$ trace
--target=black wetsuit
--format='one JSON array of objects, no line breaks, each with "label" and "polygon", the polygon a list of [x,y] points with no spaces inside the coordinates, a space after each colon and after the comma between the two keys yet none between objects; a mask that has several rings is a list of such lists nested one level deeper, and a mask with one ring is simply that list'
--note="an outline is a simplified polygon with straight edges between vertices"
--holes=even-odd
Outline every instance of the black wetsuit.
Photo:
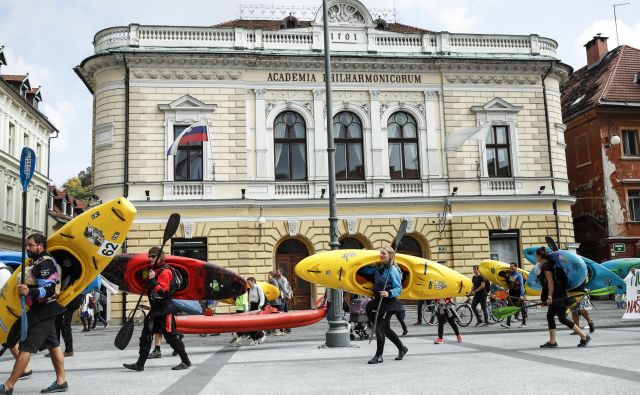
[{"label": "black wetsuit", "polygon": [[566,284],[559,280],[558,276],[567,275],[563,273],[558,273],[563,269],[556,268],[554,263],[550,262],[544,262],[539,277],[538,278],[542,286],[541,296],[541,300],[546,302],[548,298],[548,285],[545,272],[551,272],[554,280],[554,291],[552,295],[552,302],[549,306],[547,314],[548,328],[550,329],[556,329],[555,316],[557,316],[559,321],[566,326],[571,329],[575,326],[574,322],[567,318],[566,314],[567,302],[567,295]]},{"label": "black wetsuit", "polygon": [[145,318],[140,339],[139,354],[139,358],[136,364],[140,368],[144,366],[150,352],[154,333],[161,332],[169,345],[177,352],[180,357],[182,362],[189,366],[191,364],[179,335],[176,331],[176,327],[174,314],[178,312],[177,308],[173,303],[172,298],[169,294],[170,285],[173,273],[166,265],[156,269],[156,277],[149,279],[147,283],[149,300],[151,309]]},{"label": "black wetsuit", "polygon": [[[483,312],[484,322],[488,324],[487,298],[487,283],[483,276],[479,274],[472,277],[473,288],[475,292],[472,301],[471,307],[476,317],[478,323],[482,322],[480,315],[476,309],[478,304],[480,304],[482,312]],[[478,291],[478,288],[482,286],[484,283],[484,287]]]}]

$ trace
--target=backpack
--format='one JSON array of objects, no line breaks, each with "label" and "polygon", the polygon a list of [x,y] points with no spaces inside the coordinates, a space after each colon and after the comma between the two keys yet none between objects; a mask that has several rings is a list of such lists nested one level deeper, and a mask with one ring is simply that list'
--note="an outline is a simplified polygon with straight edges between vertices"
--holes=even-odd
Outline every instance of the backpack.
[{"label": "backpack", "polygon": [[90,295],[88,302],[88,308],[93,309],[95,309],[96,305],[96,303],[95,299],[91,296]]},{"label": "backpack", "polygon": [[175,293],[179,291],[183,285],[183,279],[182,275],[180,271],[170,266],[165,266],[164,269],[171,270],[172,274],[172,278],[170,284],[169,289],[167,293],[168,297],[172,297]]}]

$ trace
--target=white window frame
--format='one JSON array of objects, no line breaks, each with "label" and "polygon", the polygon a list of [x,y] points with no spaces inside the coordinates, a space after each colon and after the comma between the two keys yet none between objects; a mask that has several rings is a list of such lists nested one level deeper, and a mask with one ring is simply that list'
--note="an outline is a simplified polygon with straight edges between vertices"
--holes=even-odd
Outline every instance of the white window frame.
[{"label": "white window frame", "polygon": [[[165,154],[174,140],[174,126],[188,126],[200,122],[210,126],[212,114],[218,105],[212,104],[207,104],[189,95],[185,95],[180,98],[168,104],[159,104],[159,109],[165,113],[165,138],[166,136]],[[213,169],[213,159],[211,153],[212,136],[209,136],[209,140],[203,142],[203,177],[202,181],[213,181],[214,172]],[[174,181],[175,166],[174,163],[174,156],[167,156],[166,165],[166,181]]]},{"label": "white window frame", "polygon": [[[520,172],[518,160],[517,119],[517,114],[524,107],[513,105],[502,99],[497,97],[482,106],[473,106],[469,109],[476,114],[476,118],[477,126],[484,126],[488,124],[487,133],[492,130],[493,126],[507,126],[508,130],[510,147],[509,146],[512,173],[511,178],[520,177]],[[479,155],[481,163],[480,169],[482,177],[489,178],[488,172],[486,150],[486,135],[485,138],[479,141]]]},{"label": "white window frame", "polygon": [[5,189],[5,198],[4,217],[7,222],[15,223],[15,204],[14,206],[15,198],[15,189],[13,186],[7,185]]},{"label": "white window frame", "polygon": [[[622,150],[622,158],[640,158],[640,132],[638,129],[628,128],[622,128],[620,134],[622,142],[621,146]],[[635,141],[636,155],[627,155],[625,151],[626,151],[626,145],[624,136],[625,132],[633,132],[635,136]]]}]

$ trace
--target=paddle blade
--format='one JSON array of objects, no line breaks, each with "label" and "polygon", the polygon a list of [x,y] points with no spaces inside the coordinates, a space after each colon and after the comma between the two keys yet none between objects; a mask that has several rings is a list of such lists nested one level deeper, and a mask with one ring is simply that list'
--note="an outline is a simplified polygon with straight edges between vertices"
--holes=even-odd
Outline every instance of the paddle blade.
[{"label": "paddle blade", "polygon": [[613,294],[616,292],[616,286],[609,286],[587,292],[588,295],[593,296],[601,296]]},{"label": "paddle blade", "polygon": [[497,319],[500,320],[506,318],[519,312],[521,308],[514,306],[505,306],[501,307],[498,307],[491,310],[491,314]]},{"label": "paddle blade", "polygon": [[28,147],[24,147],[21,152],[20,169],[20,178],[23,189],[23,191],[27,191],[28,186],[34,173],[36,164],[36,156],[34,151]]},{"label": "paddle blade", "polygon": [[549,236],[547,236],[546,235],[545,240],[549,248],[554,251],[558,251],[559,249],[553,238]]},{"label": "paddle blade", "polygon": [[126,348],[130,341],[133,334],[134,324],[133,317],[130,317],[125,323],[118,332],[114,341],[114,344],[118,349],[123,350]]},{"label": "paddle blade", "polygon": [[20,341],[24,341],[27,337],[28,333],[28,324],[27,313],[25,307],[25,296],[21,296],[21,306],[22,310],[21,315],[21,330]]},{"label": "paddle blade", "polygon": [[403,219],[401,222],[400,226],[399,226],[397,234],[392,243],[391,247],[395,250],[397,250],[400,243],[406,232],[407,227],[407,223],[408,223],[406,219]]},{"label": "paddle blade", "polygon": [[172,237],[176,232],[180,224],[180,215],[176,213],[172,213],[169,218],[166,226],[164,231],[163,240],[163,246],[167,241],[172,238]]}]

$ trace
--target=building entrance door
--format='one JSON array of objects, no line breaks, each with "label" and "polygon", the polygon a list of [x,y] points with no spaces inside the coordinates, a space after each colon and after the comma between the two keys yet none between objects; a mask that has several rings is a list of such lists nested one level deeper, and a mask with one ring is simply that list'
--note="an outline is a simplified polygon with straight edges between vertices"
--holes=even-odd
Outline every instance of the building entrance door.
[{"label": "building entrance door", "polygon": [[296,276],[295,271],[295,266],[303,259],[309,256],[306,246],[301,242],[293,238],[282,243],[278,249],[276,257],[276,267],[288,280],[293,291],[293,300],[288,301],[288,307],[295,310],[300,309],[310,309],[312,302],[311,294],[312,288],[310,283]]}]

